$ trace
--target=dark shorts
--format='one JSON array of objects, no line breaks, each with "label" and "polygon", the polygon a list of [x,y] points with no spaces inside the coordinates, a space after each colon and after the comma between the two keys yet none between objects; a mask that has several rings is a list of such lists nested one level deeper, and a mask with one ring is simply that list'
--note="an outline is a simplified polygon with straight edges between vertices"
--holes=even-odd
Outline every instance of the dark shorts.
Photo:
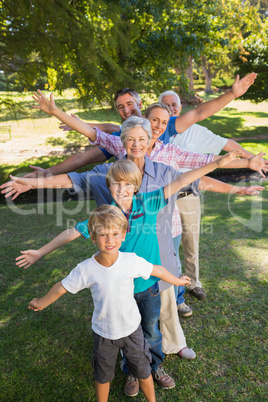
[{"label": "dark shorts", "polygon": [[150,364],[151,360],[151,355],[149,349],[150,345],[144,338],[141,326],[140,324],[137,330],[130,335],[126,337],[115,340],[111,340],[102,337],[93,332],[93,353],[92,366],[94,370],[94,376],[97,382],[102,384],[111,381],[114,377],[116,361],[119,349],[121,348],[126,358],[130,374],[140,379],[146,379],[150,376],[151,372]]}]

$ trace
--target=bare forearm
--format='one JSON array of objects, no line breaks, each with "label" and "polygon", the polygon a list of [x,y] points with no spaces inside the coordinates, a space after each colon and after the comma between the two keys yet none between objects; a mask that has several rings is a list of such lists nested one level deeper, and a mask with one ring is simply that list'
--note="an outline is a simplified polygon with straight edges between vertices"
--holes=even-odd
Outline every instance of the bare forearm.
[{"label": "bare forearm", "polygon": [[223,193],[230,193],[232,190],[233,186],[231,185],[207,176],[205,176],[201,178],[199,188],[200,190],[207,191]]},{"label": "bare forearm", "polygon": [[216,161],[204,166],[184,173],[180,175],[172,182],[168,184],[164,187],[164,191],[165,199],[169,198],[172,195],[177,192],[182,188],[185,187],[196,180],[205,175],[209,173],[217,168],[217,163]]},{"label": "bare forearm", "polygon": [[99,163],[103,162],[107,160],[107,158],[103,152],[97,147],[93,147],[82,153],[73,155],[64,161],[58,164],[47,169],[47,174],[57,175],[65,173],[73,172],[80,168],[90,164]]},{"label": "bare forearm", "polygon": [[[227,169],[235,169],[235,168],[239,169],[243,168],[247,168],[249,167],[249,163],[247,159],[236,159],[227,164],[222,168]],[[220,158],[222,156],[215,155],[213,159],[214,161]]]},{"label": "bare forearm", "polygon": [[55,284],[46,295],[38,299],[38,309],[41,310],[42,310],[57,300],[64,294],[67,292],[65,288],[62,286],[61,282],[59,282]]},{"label": "bare forearm", "polygon": [[112,123],[90,123],[91,128],[92,127],[96,127],[103,131],[107,133],[112,134],[112,133],[120,130],[120,126]]},{"label": "bare forearm", "polygon": [[52,113],[54,116],[77,132],[79,132],[89,138],[93,141],[97,140],[96,139],[96,131],[88,124],[79,119],[76,119],[76,118],[69,115],[57,108],[55,108]]},{"label": "bare forearm", "polygon": [[51,241],[41,248],[38,251],[42,257],[48,254],[57,249],[81,236],[81,235],[75,228],[71,228],[64,231],[57,236]]},{"label": "bare forearm", "polygon": [[183,277],[179,278],[170,273],[167,269],[160,265],[154,265],[152,272],[152,275],[157,277],[173,285],[178,286],[183,285],[181,286],[189,285],[191,284],[191,280],[190,278],[186,276],[181,276]]},{"label": "bare forearm", "polygon": [[60,174],[62,175],[51,176],[43,178],[29,179],[24,179],[23,183],[24,183],[30,186],[34,189],[41,188],[72,188],[72,183],[67,174]]},{"label": "bare forearm", "polygon": [[201,121],[212,115],[216,113],[233,100],[235,99],[235,94],[230,90],[218,97],[209,101],[202,103],[199,105],[194,109],[197,115],[198,120],[196,121]]},{"label": "bare forearm", "polygon": [[152,270],[152,275],[157,277],[165,281],[166,282],[173,284],[171,285],[179,286],[179,278],[170,273],[167,269],[160,265],[154,265],[153,272]]},{"label": "bare forearm", "polygon": [[255,155],[253,154],[252,153],[247,151],[235,141],[233,140],[228,140],[226,144],[223,148],[224,151],[228,152],[232,150],[240,150],[242,153],[241,157],[245,159],[248,159]]}]

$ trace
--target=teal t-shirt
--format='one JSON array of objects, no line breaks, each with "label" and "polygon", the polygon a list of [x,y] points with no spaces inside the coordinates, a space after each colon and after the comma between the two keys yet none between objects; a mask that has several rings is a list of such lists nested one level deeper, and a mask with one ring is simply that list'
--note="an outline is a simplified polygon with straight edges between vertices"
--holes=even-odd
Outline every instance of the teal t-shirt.
[{"label": "teal t-shirt", "polygon": [[[139,256],[156,265],[161,265],[160,255],[157,234],[160,229],[157,224],[157,214],[167,203],[164,197],[164,192],[163,187],[150,193],[141,193],[133,196],[132,211],[126,216],[129,224],[125,240],[121,246],[120,251],[125,252],[134,252]],[[157,282],[160,279],[153,276],[151,276],[147,281],[142,278],[138,278],[134,280],[134,293],[138,293],[147,289]],[[87,239],[90,237],[87,226],[88,220],[79,223],[74,227]],[[114,201],[111,205],[115,205]]]}]

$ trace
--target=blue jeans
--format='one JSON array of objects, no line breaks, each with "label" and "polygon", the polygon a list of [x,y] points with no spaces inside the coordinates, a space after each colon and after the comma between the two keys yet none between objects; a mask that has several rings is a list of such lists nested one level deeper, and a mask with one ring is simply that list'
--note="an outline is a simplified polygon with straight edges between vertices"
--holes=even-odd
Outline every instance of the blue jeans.
[{"label": "blue jeans", "polygon": [[[162,351],[162,335],[158,328],[158,322],[160,314],[161,301],[158,283],[157,283],[148,289],[142,292],[134,294],[135,299],[137,303],[142,319],[141,320],[141,324],[144,336],[150,345],[150,351],[152,356],[152,360],[151,367],[152,372],[157,372],[159,365],[164,361],[164,355]],[[124,373],[128,375],[128,370],[125,362],[123,369]]]},{"label": "blue jeans", "polygon": [[[182,271],[180,259],[179,254],[179,248],[181,240],[182,235],[181,234],[176,237],[173,238],[173,244],[176,254],[177,266],[178,264],[180,275],[182,272]],[[174,286],[175,293],[177,305],[184,303],[185,299],[184,300],[185,287],[183,286],[177,286],[179,287]]]}]

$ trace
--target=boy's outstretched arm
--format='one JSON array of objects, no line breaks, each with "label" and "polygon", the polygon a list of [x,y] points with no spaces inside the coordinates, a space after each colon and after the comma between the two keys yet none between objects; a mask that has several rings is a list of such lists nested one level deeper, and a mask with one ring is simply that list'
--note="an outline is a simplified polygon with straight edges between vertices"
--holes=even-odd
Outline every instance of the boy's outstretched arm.
[{"label": "boy's outstretched arm", "polygon": [[241,155],[241,151],[231,151],[231,152],[208,164],[204,166],[181,174],[175,180],[168,184],[164,188],[164,193],[165,199],[167,199],[182,188],[186,186],[217,168],[222,167],[229,163],[239,156]]},{"label": "boy's outstretched arm", "polygon": [[51,241],[41,248],[37,250],[29,250],[21,251],[21,255],[16,258],[16,265],[21,268],[22,267],[25,269],[29,267],[40,259],[44,256],[48,254],[57,249],[81,236],[81,235],[75,228],[71,228],[64,231],[60,234]]},{"label": "boy's outstretched arm", "polygon": [[182,276],[179,278],[170,273],[167,269],[160,265],[153,265],[153,269],[151,275],[155,276],[169,283],[176,286],[182,286],[189,285],[191,284],[191,280],[190,278],[186,276]]},{"label": "boy's outstretched arm", "polygon": [[66,124],[74,130],[79,132],[94,141],[96,140],[96,133],[94,129],[86,123],[81,120],[76,118],[69,115],[57,108],[54,101],[53,94],[50,94],[50,98],[49,101],[39,89],[37,92],[34,92],[33,98],[40,106],[33,105],[32,107],[43,111],[46,113],[54,116],[64,123]]},{"label": "boy's outstretched arm", "polygon": [[64,294],[68,291],[65,289],[60,281],[54,285],[46,295],[41,298],[36,298],[31,301],[30,302],[28,308],[34,311],[38,311],[42,310],[54,302]]},{"label": "boy's outstretched arm", "polygon": [[238,74],[232,86],[232,89],[224,94],[215,99],[202,103],[192,110],[176,118],[175,126],[177,133],[181,133],[191,126],[199,121],[201,121],[214,114],[220,110],[230,102],[240,96],[244,94],[253,83],[257,76],[257,73],[251,73],[246,76],[240,80]]}]

